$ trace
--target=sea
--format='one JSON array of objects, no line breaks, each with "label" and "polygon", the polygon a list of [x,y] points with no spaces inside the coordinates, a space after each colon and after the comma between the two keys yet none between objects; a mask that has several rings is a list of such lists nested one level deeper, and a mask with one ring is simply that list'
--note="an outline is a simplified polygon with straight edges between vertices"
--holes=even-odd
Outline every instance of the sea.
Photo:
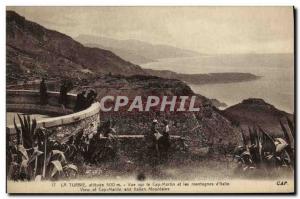
[{"label": "sea", "polygon": [[221,83],[197,85],[198,84],[188,84],[194,92],[205,96],[209,98],[214,98],[226,103],[228,106],[224,108],[240,103],[242,100],[250,98],[261,98],[279,109],[290,113],[294,113],[294,59],[293,54],[219,54],[215,55],[203,55],[195,57],[173,58],[161,59],[153,62],[140,65],[144,68],[147,68],[159,70],[170,70],[179,73],[192,74],[215,73],[238,72],[251,73],[261,77],[257,80],[231,83]]}]

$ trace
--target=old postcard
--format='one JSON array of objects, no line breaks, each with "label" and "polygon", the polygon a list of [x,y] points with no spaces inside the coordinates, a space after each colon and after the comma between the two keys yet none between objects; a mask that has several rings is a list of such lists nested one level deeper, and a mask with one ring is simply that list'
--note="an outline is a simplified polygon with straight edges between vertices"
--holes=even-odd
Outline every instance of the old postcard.
[{"label": "old postcard", "polygon": [[63,193],[100,194],[117,193],[126,194],[145,193],[149,194],[192,193],[295,193],[295,158],[294,59],[294,10],[292,6],[278,7],[187,7],[20,7],[6,7],[6,176],[8,193]]}]

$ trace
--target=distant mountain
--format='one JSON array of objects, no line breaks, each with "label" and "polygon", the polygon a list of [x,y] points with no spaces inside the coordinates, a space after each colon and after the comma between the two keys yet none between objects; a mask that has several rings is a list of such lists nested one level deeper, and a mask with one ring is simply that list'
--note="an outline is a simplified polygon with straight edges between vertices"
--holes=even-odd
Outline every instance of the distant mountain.
[{"label": "distant mountain", "polygon": [[289,113],[277,109],[272,105],[267,103],[262,99],[251,98],[244,100],[240,103],[230,107],[221,112],[224,116],[234,123],[239,123],[242,128],[247,132],[248,130],[248,126],[253,127],[254,124],[257,124],[272,135],[275,136],[283,136],[282,131],[280,125],[279,120],[282,120],[286,125],[286,121],[287,116],[293,122],[293,115]]},{"label": "distant mountain", "polygon": [[130,50],[121,49],[108,47],[96,44],[88,43],[87,43],[83,45],[93,47],[105,49],[111,51],[123,59],[124,59],[136,64],[142,64],[151,62],[155,62],[157,60],[147,58],[142,55],[137,54],[134,52]]},{"label": "distant mountain", "polygon": [[124,59],[136,64],[143,64],[151,62],[155,62],[157,60],[147,58],[132,51],[123,49],[113,48],[108,47],[100,45],[87,43],[88,44],[83,44],[86,46],[98,48],[100,48],[111,51],[123,59]]},{"label": "distant mountain", "polygon": [[138,66],[124,60],[110,51],[97,48],[86,47],[65,34],[60,33],[56,31],[50,30],[36,23],[27,20],[13,11],[6,11],[6,18],[7,32],[6,36],[7,40],[6,44],[7,60],[7,82],[14,81],[20,78],[45,75],[52,76],[78,76],[96,73],[109,73],[127,75],[144,74],[145,72]]},{"label": "distant mountain", "polygon": [[137,40],[118,40],[104,37],[100,37],[87,35],[80,35],[74,39],[90,47],[100,47],[105,49],[110,50],[115,53],[121,57],[130,61],[134,63],[139,64],[150,62],[152,62],[158,59],[166,58],[185,57],[196,56],[200,54],[198,52],[179,48],[167,45],[156,45],[141,41]]},{"label": "distant mountain", "polygon": [[223,83],[227,83],[238,82],[255,80],[259,78],[261,78],[260,77],[250,73],[233,73],[235,72],[229,73],[218,73],[198,74],[182,74],[167,70],[161,70],[143,69],[150,75],[157,76],[159,77],[171,79],[177,79],[193,84],[210,84]]}]

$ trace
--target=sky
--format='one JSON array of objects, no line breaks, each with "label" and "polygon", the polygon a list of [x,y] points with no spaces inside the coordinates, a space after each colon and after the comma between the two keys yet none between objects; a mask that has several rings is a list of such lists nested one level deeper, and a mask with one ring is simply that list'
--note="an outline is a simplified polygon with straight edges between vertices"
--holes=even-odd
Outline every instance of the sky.
[{"label": "sky", "polygon": [[293,7],[7,7],[7,10],[13,10],[29,19],[46,27],[66,34],[74,38],[81,34],[106,37],[120,40],[134,39],[144,41],[155,44],[165,44],[209,54],[248,53],[293,53],[294,44],[293,37]]}]

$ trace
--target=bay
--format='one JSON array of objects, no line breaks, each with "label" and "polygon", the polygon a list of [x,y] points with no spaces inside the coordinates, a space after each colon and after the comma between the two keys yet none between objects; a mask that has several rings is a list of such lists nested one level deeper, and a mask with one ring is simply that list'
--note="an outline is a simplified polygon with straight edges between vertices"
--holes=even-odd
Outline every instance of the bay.
[{"label": "bay", "polygon": [[294,67],[293,54],[224,54],[220,55],[203,55],[195,57],[175,58],[161,59],[155,62],[148,63],[140,65],[144,68],[147,68],[159,70],[169,70],[180,73],[191,74],[216,73],[236,72],[251,73],[260,76],[261,78],[251,81],[232,83],[202,84],[204,85],[189,84],[195,93],[198,93],[209,98],[215,98],[231,106],[240,102],[244,99],[251,98],[261,98],[273,105],[277,108],[286,111],[290,113],[294,113]]}]

